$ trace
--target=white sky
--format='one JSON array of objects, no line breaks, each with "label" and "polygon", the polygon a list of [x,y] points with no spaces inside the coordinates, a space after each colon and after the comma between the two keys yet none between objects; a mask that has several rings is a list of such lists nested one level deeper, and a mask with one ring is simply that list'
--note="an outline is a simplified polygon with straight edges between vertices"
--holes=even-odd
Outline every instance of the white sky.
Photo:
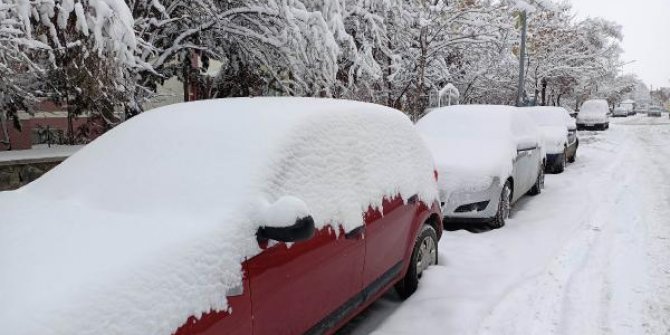
[{"label": "white sky", "polygon": [[618,22],[623,26],[624,39],[623,46],[625,50],[624,61],[636,60],[636,62],[624,67],[625,73],[635,72],[648,85],[670,87],[670,0],[571,0],[578,17],[601,17]]}]

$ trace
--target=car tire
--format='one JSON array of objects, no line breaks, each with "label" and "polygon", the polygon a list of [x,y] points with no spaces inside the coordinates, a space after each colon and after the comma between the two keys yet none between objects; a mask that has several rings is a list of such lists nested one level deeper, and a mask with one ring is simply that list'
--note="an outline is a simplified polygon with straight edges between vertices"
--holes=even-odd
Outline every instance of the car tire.
[{"label": "car tire", "polygon": [[501,228],[505,225],[506,221],[509,217],[511,211],[512,193],[512,183],[508,180],[502,188],[501,193],[498,204],[498,209],[494,218],[490,225],[492,229],[496,229]]},{"label": "car tire", "polygon": [[424,270],[430,266],[438,263],[438,242],[436,230],[431,226],[425,223],[414,245],[408,269],[404,277],[399,282],[395,284],[395,289],[400,298],[404,300],[408,298],[417,290],[419,281]]},{"label": "car tire", "polygon": [[568,160],[569,163],[573,163],[577,160],[576,159],[577,154],[576,149],[572,156],[570,156],[570,158]]},{"label": "car tire", "polygon": [[565,149],[557,165],[555,165],[553,173],[560,173],[564,172],[567,162],[567,152]]},{"label": "car tire", "polygon": [[544,180],[545,176],[544,172],[544,168],[541,166],[535,183],[528,193],[529,195],[533,195],[533,196],[541,194],[542,190],[544,187]]}]

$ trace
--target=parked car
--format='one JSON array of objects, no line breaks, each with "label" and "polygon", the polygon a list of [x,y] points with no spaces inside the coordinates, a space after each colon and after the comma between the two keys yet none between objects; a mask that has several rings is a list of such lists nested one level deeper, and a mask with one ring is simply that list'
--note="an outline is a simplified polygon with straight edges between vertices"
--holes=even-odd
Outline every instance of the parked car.
[{"label": "parked car", "polygon": [[649,107],[646,105],[638,105],[636,108],[636,113],[647,114],[648,114],[649,111]]},{"label": "parked car", "polygon": [[624,108],[627,112],[627,116],[632,116],[636,115],[635,109],[635,105],[636,105],[635,101],[630,99],[629,99],[622,101],[619,107],[620,107]]},{"label": "parked car", "polygon": [[588,100],[583,103],[578,115],[576,123],[578,129],[596,129],[605,130],[609,128],[609,107],[607,101],[597,99],[595,100]]},{"label": "parked car", "polygon": [[545,172],[562,173],[565,169],[567,162],[575,162],[579,142],[575,120],[571,118],[566,110],[561,107],[530,107],[524,109],[540,127],[546,153],[546,157]]},{"label": "parked car", "polygon": [[439,185],[442,210],[446,222],[473,222],[488,223],[495,228],[502,227],[509,216],[512,205],[526,193],[539,194],[544,186],[544,160],[545,154],[538,128],[526,113],[521,113],[516,107],[485,105],[462,105],[437,109],[427,115],[417,123],[417,127],[424,137],[433,154],[440,175],[446,177],[440,178]]},{"label": "parked car", "polygon": [[398,110],[359,102],[297,98],[243,98],[193,102],[168,106],[138,115],[103,135],[35,182],[13,192],[0,192],[0,297],[0,334],[79,334],[83,328],[87,334],[140,334],[279,334],[332,333],[393,286],[404,299],[415,291],[424,270],[438,260],[437,244],[442,232],[437,185],[432,156],[409,119]]},{"label": "parked car", "polygon": [[661,117],[662,115],[662,107],[658,106],[651,106],[648,111],[647,115],[651,117]]},{"label": "parked car", "polygon": [[612,113],[612,116],[615,117],[626,117],[630,115],[629,110],[628,110],[625,108],[620,106],[616,106],[618,107],[615,107]]}]

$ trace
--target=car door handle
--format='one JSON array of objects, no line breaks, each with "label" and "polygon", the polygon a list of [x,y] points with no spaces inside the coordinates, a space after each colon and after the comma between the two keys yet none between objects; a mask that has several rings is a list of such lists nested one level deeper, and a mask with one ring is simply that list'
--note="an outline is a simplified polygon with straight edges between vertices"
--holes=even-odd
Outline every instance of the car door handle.
[{"label": "car door handle", "polygon": [[364,225],[363,225],[345,234],[345,239],[352,240],[359,240],[363,238],[365,231],[366,230]]}]

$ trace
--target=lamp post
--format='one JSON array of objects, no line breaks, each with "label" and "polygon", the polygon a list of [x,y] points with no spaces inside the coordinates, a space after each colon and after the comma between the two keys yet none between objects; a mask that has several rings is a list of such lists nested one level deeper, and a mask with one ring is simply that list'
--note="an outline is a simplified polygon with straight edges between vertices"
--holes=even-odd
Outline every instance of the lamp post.
[{"label": "lamp post", "polygon": [[527,23],[527,11],[523,10],[520,14],[521,23],[522,27],[521,36],[521,41],[519,59],[519,68],[518,89],[517,93],[516,106],[522,106],[522,101],[525,83],[525,69],[526,47]]}]

